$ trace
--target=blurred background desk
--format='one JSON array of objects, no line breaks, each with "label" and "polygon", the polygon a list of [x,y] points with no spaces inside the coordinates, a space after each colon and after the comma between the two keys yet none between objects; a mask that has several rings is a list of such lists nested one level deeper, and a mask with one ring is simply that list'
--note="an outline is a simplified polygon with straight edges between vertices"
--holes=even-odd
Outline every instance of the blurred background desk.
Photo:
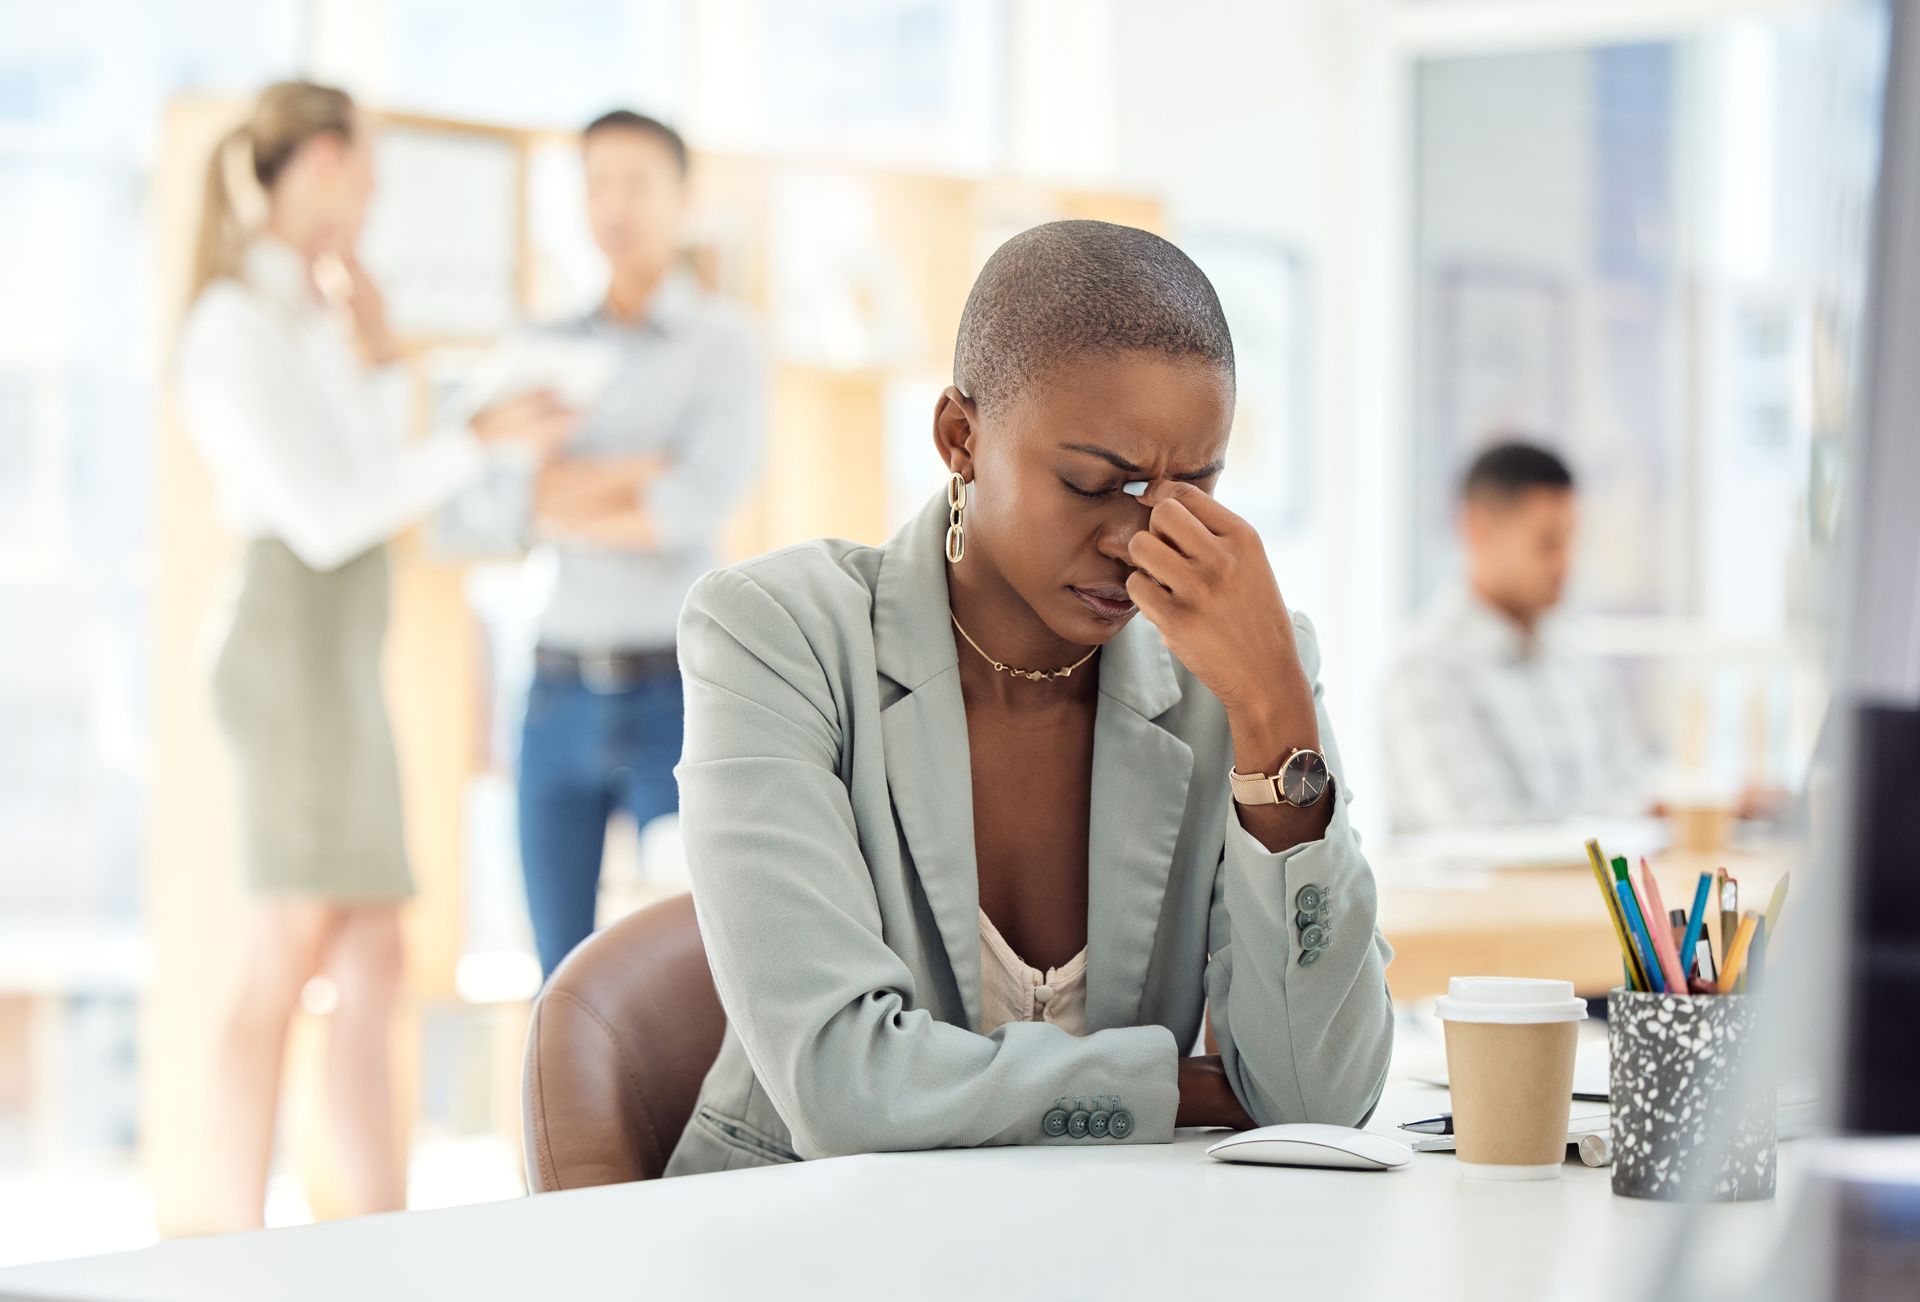
[{"label": "blurred background desk", "polygon": [[[1570,862],[1566,866],[1460,870],[1450,881],[1431,871],[1397,882],[1391,865],[1380,868],[1379,926],[1396,952],[1387,976],[1397,1003],[1428,999],[1444,992],[1450,976],[1473,974],[1553,977],[1571,980],[1582,994],[1601,995],[1621,981],[1620,952],[1588,865]],[[1724,866],[1740,882],[1743,907],[1763,907],[1778,879],[1797,864],[1799,846],[1785,842],[1714,853],[1671,851],[1649,856],[1668,908],[1690,908],[1699,873]],[[1709,916],[1718,919],[1716,901]]]}]

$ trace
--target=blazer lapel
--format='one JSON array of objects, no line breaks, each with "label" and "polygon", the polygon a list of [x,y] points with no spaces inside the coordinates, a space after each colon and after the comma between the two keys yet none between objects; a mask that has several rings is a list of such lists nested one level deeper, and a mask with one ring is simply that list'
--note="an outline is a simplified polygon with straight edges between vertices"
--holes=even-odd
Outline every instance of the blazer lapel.
[{"label": "blazer lapel", "polygon": [[876,667],[905,691],[882,710],[885,763],[891,796],[915,869],[945,945],[970,1028],[979,1024],[980,1000],[978,873],[974,837],[969,743],[956,654],[951,633],[942,541],[948,518],[944,495],[935,498],[887,544],[876,584],[873,619]]},{"label": "blazer lapel", "polygon": [[[945,946],[970,1027],[980,1019],[979,900],[967,723],[949,617],[943,543],[948,507],[938,495],[887,544],[876,584],[873,619],[876,667],[903,690],[882,712],[888,781],[897,816]],[[1172,656],[1151,626],[1137,615],[1100,654],[1090,815],[1087,1030],[1132,1024],[1138,1010],[1188,793],[1194,757],[1188,744],[1154,722],[1181,698]]]},{"label": "blazer lapel", "polygon": [[1096,714],[1089,842],[1088,992],[1086,1014],[1088,1032],[1133,1023],[1137,1015],[1189,789],[1194,754],[1186,743],[1154,722],[1181,697],[1171,654],[1143,616],[1137,615],[1103,651],[1100,660],[1100,696]]}]

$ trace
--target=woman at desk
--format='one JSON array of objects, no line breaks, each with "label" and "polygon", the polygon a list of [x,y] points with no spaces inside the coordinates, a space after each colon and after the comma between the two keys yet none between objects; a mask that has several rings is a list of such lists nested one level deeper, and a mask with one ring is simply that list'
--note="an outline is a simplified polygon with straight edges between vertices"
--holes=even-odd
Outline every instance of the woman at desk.
[{"label": "woman at desk", "polygon": [[[260,1225],[286,1031],[304,983],[324,969],[339,996],[332,1019],[329,1076],[347,1192],[356,1212],[399,1208],[405,1191],[392,1126],[388,1033],[403,953],[396,906],[411,893],[395,758],[379,677],[388,598],[384,541],[462,487],[483,468],[483,444],[514,440],[549,446],[567,433],[569,417],[538,398],[503,405],[462,428],[416,442],[405,439],[408,388],[377,290],[352,253],[373,188],[371,127],[342,91],[299,82],[272,85],[210,158],[193,295],[178,349],[178,394],[187,429],[218,484],[223,517],[247,542],[235,597],[222,622],[213,680],[217,713],[236,762],[246,868],[255,899],[239,996],[227,1023],[217,1097],[221,1227]],[[243,169],[264,193],[265,221],[256,233],[242,229],[227,183],[229,168]]]},{"label": "woman at desk", "polygon": [[[1175,1127],[1364,1121],[1384,1083],[1393,1031],[1372,876],[1349,824],[1348,797],[1317,682],[1319,656],[1309,623],[1287,610],[1257,534],[1209,495],[1223,467],[1235,396],[1232,345],[1213,287],[1187,257],[1157,236],[1101,222],[1042,225],[1006,243],[979,274],[960,326],[954,381],[937,400],[932,433],[949,485],[884,548],[822,540],[708,574],[688,598],[678,636],[688,695],[681,817],[698,915],[729,1028],[667,1173],[705,1172],[864,1151],[1027,1143],[1167,1142]],[[1219,1053],[1189,1057],[1209,1013]]]}]

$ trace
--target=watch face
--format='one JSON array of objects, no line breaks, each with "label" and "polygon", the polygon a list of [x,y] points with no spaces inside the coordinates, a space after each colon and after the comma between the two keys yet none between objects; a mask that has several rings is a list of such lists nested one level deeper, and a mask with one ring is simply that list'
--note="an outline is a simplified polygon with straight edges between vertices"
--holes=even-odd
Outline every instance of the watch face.
[{"label": "watch face", "polygon": [[1329,774],[1322,756],[1312,751],[1301,751],[1291,758],[1280,774],[1280,787],[1288,802],[1298,807],[1310,806],[1319,800],[1325,792],[1329,783]]}]

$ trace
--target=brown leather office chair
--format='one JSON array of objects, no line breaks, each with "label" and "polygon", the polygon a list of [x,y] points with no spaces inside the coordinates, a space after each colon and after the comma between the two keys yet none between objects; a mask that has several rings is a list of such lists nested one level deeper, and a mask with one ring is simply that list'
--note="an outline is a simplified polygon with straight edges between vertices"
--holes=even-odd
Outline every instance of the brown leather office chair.
[{"label": "brown leather office chair", "polygon": [[527,1177],[531,1193],[602,1185],[659,1177],[692,1112],[699,1088],[718,1051],[726,1024],[697,927],[691,896],[684,894],[637,911],[583,942],[560,964],[535,1004],[527,1044],[523,1098]]}]

